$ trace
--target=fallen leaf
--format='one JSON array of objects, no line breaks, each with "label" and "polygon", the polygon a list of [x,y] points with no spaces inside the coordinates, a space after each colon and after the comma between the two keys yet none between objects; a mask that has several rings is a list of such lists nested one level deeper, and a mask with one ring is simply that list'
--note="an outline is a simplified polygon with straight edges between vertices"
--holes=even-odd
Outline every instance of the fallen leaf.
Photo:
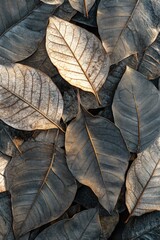
[{"label": "fallen leaf", "polygon": [[160,12],[160,1],[154,0],[130,0],[132,1],[124,0],[101,0],[98,9],[97,16],[97,20],[99,33],[103,43],[104,48],[105,48],[107,53],[110,53],[111,57],[111,63],[117,63],[127,57],[135,53],[140,52],[142,53],[146,48],[154,42],[157,37],[159,32]]},{"label": "fallen leaf", "polygon": [[49,77],[40,71],[30,67],[24,65],[18,64],[10,64],[6,65],[0,65],[0,117],[4,122],[13,127],[23,130],[47,129],[54,128],[59,126],[63,110],[63,100],[61,94],[56,86]]},{"label": "fallen leaf", "polygon": [[84,90],[94,93],[98,100],[98,93],[97,93],[104,83],[108,74],[109,66],[109,58],[102,46],[98,38],[93,34],[88,31],[56,17],[51,17],[49,23],[47,30],[46,41],[46,46],[48,54],[53,64],[57,67],[59,72],[63,78],[71,84]]},{"label": "fallen leaf", "polygon": [[70,3],[73,8],[82,13],[88,17],[88,13],[92,6],[94,5],[95,1],[96,0],[69,0]]},{"label": "fallen leaf", "polygon": [[0,193],[3,192],[5,192],[7,190],[6,187],[4,173],[7,165],[11,159],[9,156],[5,155],[4,154],[0,152]]},{"label": "fallen leaf", "polygon": [[52,144],[41,142],[30,142],[32,141],[24,143],[21,147],[22,154],[17,153],[12,159],[6,170],[6,176],[7,186],[11,194],[11,198],[13,215],[13,223],[15,236],[18,237],[23,235],[28,232],[53,220],[61,216],[71,204],[74,198],[76,191],[76,184],[74,179],[68,169],[66,162],[64,153],[58,151]]},{"label": "fallen leaf", "polygon": [[0,239],[7,240],[13,240],[15,239],[13,234],[12,223],[12,214],[10,198],[9,194],[6,192],[4,193],[0,193]]},{"label": "fallen leaf", "polygon": [[137,159],[135,159],[130,168],[127,174],[126,185],[127,190],[126,193],[126,204],[130,214],[130,216],[139,216],[145,213],[151,212],[156,210],[160,210],[160,189],[159,185],[160,167],[160,136],[155,142],[144,151],[138,155]]},{"label": "fallen leaf", "polygon": [[63,220],[57,223],[52,225],[41,232],[35,240],[46,240],[44,239],[51,240],[57,240],[61,239],[66,240],[73,240],[77,239],[84,240],[88,240],[90,239],[95,240],[99,239],[99,238],[101,231],[100,223],[97,211],[96,209],[89,209],[91,210],[86,210],[79,213],[75,215],[72,219],[68,220]]},{"label": "fallen leaf", "polygon": [[22,1],[16,0],[13,1],[11,0],[6,1],[0,1],[0,14],[1,18],[0,25],[0,56],[15,62],[20,61],[28,57],[35,52],[39,44],[42,40],[44,36],[49,16],[57,9],[57,5],[49,5],[43,4],[38,0],[33,1],[33,0]]},{"label": "fallen leaf", "polygon": [[145,214],[139,217],[132,217],[128,223],[127,223],[123,233],[123,240],[158,240],[160,235],[160,212],[156,211],[158,212],[154,212],[146,214]]},{"label": "fallen leaf", "polygon": [[115,123],[120,129],[128,148],[132,152],[140,152],[147,148],[148,146],[152,144],[157,137],[159,133],[160,117],[159,113],[160,111],[160,95],[158,91],[154,85],[149,81],[140,73],[128,67],[127,67],[126,71],[121,80],[116,91],[114,98],[112,107]]},{"label": "fallen leaf", "polygon": [[119,196],[124,180],[126,170],[127,170],[129,158],[130,156],[120,132],[118,128],[112,123],[106,119],[99,117],[94,117],[85,110],[81,109],[75,120],[72,121],[67,128],[66,133],[65,148],[66,146],[67,163],[69,168],[71,172],[78,181],[83,184],[89,186],[96,195],[104,208],[109,212],[113,211]]}]

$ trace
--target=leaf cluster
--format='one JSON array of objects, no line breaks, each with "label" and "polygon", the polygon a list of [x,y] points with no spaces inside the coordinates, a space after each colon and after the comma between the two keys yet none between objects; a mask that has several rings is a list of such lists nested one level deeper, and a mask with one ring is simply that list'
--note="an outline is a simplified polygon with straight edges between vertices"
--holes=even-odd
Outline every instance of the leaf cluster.
[{"label": "leaf cluster", "polygon": [[68,239],[72,240],[139,239],[145,239],[158,240],[160,235],[160,189],[159,185],[160,175],[160,113],[160,54],[160,1],[154,0],[87,0],[27,0],[7,0],[0,3],[0,120],[0,239],[15,240],[49,240]]}]

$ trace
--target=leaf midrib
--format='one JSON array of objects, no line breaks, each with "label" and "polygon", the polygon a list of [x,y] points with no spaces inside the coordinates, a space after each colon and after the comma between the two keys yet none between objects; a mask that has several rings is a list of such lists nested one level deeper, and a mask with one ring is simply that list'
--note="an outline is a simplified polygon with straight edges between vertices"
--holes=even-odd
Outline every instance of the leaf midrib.
[{"label": "leaf midrib", "polygon": [[27,100],[16,93],[10,90],[2,85],[0,85],[1,87],[5,89],[5,90],[9,92],[13,95],[20,99],[20,100],[24,102],[39,113],[40,114],[46,119],[50,122],[55,126],[60,129],[60,130],[64,132],[64,131],[61,126],[60,126],[46,115],[42,112],[36,107],[29,102]]},{"label": "leaf midrib", "polygon": [[[56,148],[55,144],[50,144],[48,145],[53,145],[53,152],[51,160],[48,168],[45,174],[44,173],[44,177],[41,184],[40,188],[39,188],[37,193],[31,206],[24,220],[21,224],[21,227],[22,225],[24,229],[25,223],[34,205],[37,200],[39,195],[40,195],[42,189],[46,183],[47,181],[47,179],[51,170],[52,170],[53,163],[55,159],[56,153]],[[22,233],[23,234],[25,233],[21,230],[19,234],[20,237]],[[58,135],[58,130],[57,132],[57,137]]]},{"label": "leaf midrib", "polygon": [[[88,121],[85,121],[85,116],[84,118],[84,123],[86,130],[87,133],[91,143],[92,147],[93,150],[96,158],[99,169],[101,176],[102,181],[105,189],[106,189],[106,184],[105,186],[104,180],[102,176],[104,176],[102,174],[100,165],[98,157],[95,149],[94,144],[92,140],[91,134],[86,122]],[[111,209],[109,198],[107,193],[106,195],[108,199],[109,210],[110,209]]]},{"label": "leaf midrib", "polygon": [[97,99],[100,104],[100,100],[96,90],[91,82],[89,78],[82,67],[76,56],[68,44],[66,40],[63,35],[62,35],[60,31],[57,27],[55,23],[54,24],[54,25],[56,29],[59,33],[62,38],[67,46],[71,52],[77,63],[84,75],[88,81]]},{"label": "leaf midrib", "polygon": [[134,14],[137,9],[138,6],[140,2],[140,0],[137,0],[137,2],[132,12],[125,25],[124,28],[123,27],[118,38],[112,51],[111,56],[113,54],[116,48],[120,38],[121,38],[122,35],[124,31],[128,25],[128,24],[133,17]]}]

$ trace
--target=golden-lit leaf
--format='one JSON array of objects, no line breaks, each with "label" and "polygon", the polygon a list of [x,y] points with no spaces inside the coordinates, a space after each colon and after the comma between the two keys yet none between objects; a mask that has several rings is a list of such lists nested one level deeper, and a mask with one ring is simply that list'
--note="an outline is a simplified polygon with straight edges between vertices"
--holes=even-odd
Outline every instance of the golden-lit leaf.
[{"label": "golden-lit leaf", "polygon": [[103,44],[107,52],[111,54],[111,64],[116,63],[125,58],[137,52],[142,52],[150,45],[154,42],[159,32],[160,12],[160,1],[154,0],[101,0],[98,9],[97,18],[99,34],[100,34]]},{"label": "golden-lit leaf", "polygon": [[109,57],[105,52],[99,39],[93,34],[82,28],[63,20],[56,17],[52,17],[49,21],[46,38],[46,46],[48,54],[53,64],[58,68],[59,72],[63,78],[71,84],[84,90],[94,93],[98,100],[98,95],[97,93],[104,83],[108,74],[109,66]]},{"label": "golden-lit leaf", "polygon": [[50,5],[55,4],[53,5],[57,4],[59,5],[63,4],[64,0],[40,0],[43,2],[47,4],[52,4]]},{"label": "golden-lit leaf", "polygon": [[143,152],[139,154],[137,158],[132,164],[127,175],[126,184],[127,191],[126,194],[126,204],[131,215],[131,216],[134,215],[139,216],[145,213],[150,212],[157,210],[159,210],[160,212],[160,186],[159,182],[160,176],[160,136],[154,143],[154,144],[149,147]]},{"label": "golden-lit leaf", "polygon": [[0,152],[0,192],[2,192],[6,191],[5,179],[4,174],[6,167],[9,162],[11,158],[6,155],[5,155]]},{"label": "golden-lit leaf", "polygon": [[24,65],[18,64],[10,64],[6,65],[0,65],[0,117],[4,122],[13,127],[23,130],[46,129],[54,128],[58,126],[62,115],[63,109],[63,101],[60,92],[56,86],[49,77],[40,71]]},{"label": "golden-lit leaf", "polygon": [[137,71],[127,67],[126,71],[123,76],[119,84],[115,94],[112,107],[115,123],[120,129],[123,136],[130,152],[140,152],[147,148],[148,146],[152,144],[157,137],[159,133],[160,119],[160,93],[156,88],[151,82],[147,80],[147,78]]},{"label": "golden-lit leaf", "polygon": [[96,195],[102,205],[107,211],[112,212],[117,202],[125,177],[125,173],[127,169],[128,165],[129,157],[130,156],[120,132],[118,128],[111,122],[104,118],[100,117],[94,117],[82,108],[75,120],[70,123],[66,131],[66,138],[65,142],[67,159],[67,163],[69,168],[71,172],[77,180],[81,183],[90,187]]},{"label": "golden-lit leaf", "polygon": [[34,142],[30,141],[25,143],[20,147],[22,154],[18,153],[13,157],[6,170],[6,175],[7,187],[11,194],[14,232],[17,237],[23,235],[29,231],[43,225],[60,217],[70,206],[74,198],[77,189],[75,181],[68,168],[66,163],[64,151],[60,151],[55,148],[54,144],[51,144],[43,142]]},{"label": "golden-lit leaf", "polygon": [[94,5],[95,1],[96,0],[69,0],[70,3],[73,8],[87,16],[88,16],[88,13],[92,6]]}]

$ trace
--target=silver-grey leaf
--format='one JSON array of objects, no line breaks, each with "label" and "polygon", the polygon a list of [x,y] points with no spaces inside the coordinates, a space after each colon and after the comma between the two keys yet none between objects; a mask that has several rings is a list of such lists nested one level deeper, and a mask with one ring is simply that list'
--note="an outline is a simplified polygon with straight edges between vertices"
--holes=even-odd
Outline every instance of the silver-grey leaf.
[{"label": "silver-grey leaf", "polygon": [[33,1],[33,0],[9,0],[5,1],[0,1],[0,14],[1,18],[0,25],[0,56],[10,60],[14,62],[20,61],[28,57],[35,52],[39,44],[42,40],[45,34],[45,31],[47,24],[49,16],[54,12],[58,5],[48,5],[44,4],[38,0]]},{"label": "silver-grey leaf", "polygon": [[158,211],[150,213],[146,214],[145,214],[139,217],[135,217],[131,218],[129,222],[126,225],[123,234],[123,240],[159,240],[160,232],[160,212]]},{"label": "silver-grey leaf", "polygon": [[114,97],[112,108],[115,121],[116,125],[120,128],[122,134],[131,153],[132,152],[141,152],[154,142],[157,137],[158,137],[160,129],[160,94],[156,87],[149,81],[140,73],[128,67],[127,67],[126,71],[123,76],[119,84]]},{"label": "silver-grey leaf", "polygon": [[9,194],[6,192],[4,193],[0,193],[0,239],[3,240],[12,240],[16,239],[14,237],[12,226],[12,216],[11,203]]},{"label": "silver-grey leaf", "polygon": [[145,213],[151,212],[156,210],[160,210],[160,187],[159,183],[160,175],[160,137],[158,137],[158,139],[150,146],[144,151],[138,155],[137,159],[135,159],[130,168],[127,174],[126,185],[126,204],[130,214],[130,218],[132,216],[139,216]]},{"label": "silver-grey leaf", "polygon": [[154,0],[106,0],[101,0],[98,9],[97,18],[99,34],[100,34],[103,44],[107,52],[111,54],[111,64],[116,63],[125,58],[137,52],[143,52],[147,47],[153,43],[158,35],[160,28],[160,1]]},{"label": "silver-grey leaf", "polygon": [[91,210],[86,210],[79,213],[75,215],[72,219],[59,221],[59,222],[50,226],[40,233],[36,239],[34,240],[79,240],[98,240],[100,236],[101,230],[101,228],[97,210],[95,209],[89,209]]},{"label": "silver-grey leaf", "polygon": [[71,172],[77,180],[81,183],[90,187],[96,195],[102,205],[107,211],[112,212],[114,209],[120,193],[123,182],[124,184],[125,173],[127,169],[130,155],[127,149],[123,139],[119,130],[113,123],[104,118],[100,117],[94,117],[82,108],[75,120],[72,121],[67,128],[66,133],[65,148],[66,146],[67,163],[69,168]]},{"label": "silver-grey leaf", "polygon": [[77,187],[75,181],[68,168],[66,163],[64,151],[57,150],[54,144],[52,144],[41,142],[25,142],[21,147],[22,154],[17,152],[17,156],[13,157],[6,170],[6,176],[7,186],[11,194],[11,198],[13,215],[13,223],[15,236],[19,239],[19,237],[30,231],[56,219],[62,215],[71,204],[75,195]]},{"label": "silver-grey leaf", "polygon": [[159,34],[155,42],[149,46],[147,50],[146,50],[141,58],[139,63],[138,64],[138,68],[137,70],[147,77],[149,79],[154,79],[160,76],[160,34]]}]

